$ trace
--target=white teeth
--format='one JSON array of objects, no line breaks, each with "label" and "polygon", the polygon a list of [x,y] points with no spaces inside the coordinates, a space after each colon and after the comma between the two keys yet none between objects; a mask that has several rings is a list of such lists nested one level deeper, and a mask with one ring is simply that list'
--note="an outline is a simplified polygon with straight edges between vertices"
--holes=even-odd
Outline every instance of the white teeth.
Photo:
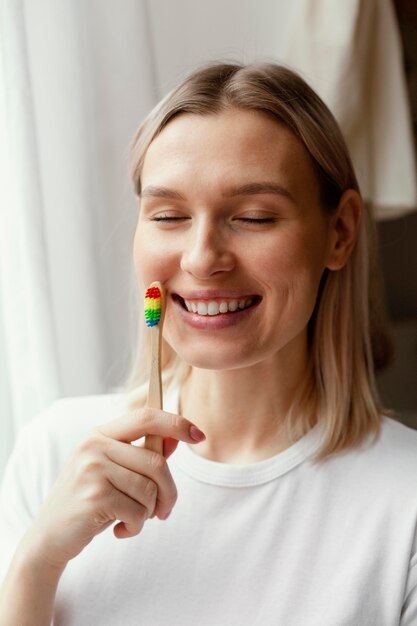
[{"label": "white teeth", "polygon": [[217,301],[202,302],[188,301],[184,300],[185,307],[190,312],[198,313],[200,315],[207,316],[205,315],[214,316],[220,313],[234,312],[239,309],[241,310],[247,308],[251,305],[253,300],[250,298],[247,299],[243,298],[241,299],[233,299],[229,301],[215,302]]},{"label": "white teeth", "polygon": [[214,301],[210,301],[208,305],[207,312],[208,310],[208,315],[217,315],[219,312],[219,307],[218,303]]}]

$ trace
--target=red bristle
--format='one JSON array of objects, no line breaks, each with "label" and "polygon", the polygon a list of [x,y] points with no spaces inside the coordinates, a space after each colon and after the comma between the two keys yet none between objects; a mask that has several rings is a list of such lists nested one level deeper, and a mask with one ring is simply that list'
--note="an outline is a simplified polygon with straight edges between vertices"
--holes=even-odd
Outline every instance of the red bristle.
[{"label": "red bristle", "polygon": [[155,298],[156,299],[161,297],[161,293],[159,288],[157,287],[149,287],[146,292],[145,297],[151,298]]}]

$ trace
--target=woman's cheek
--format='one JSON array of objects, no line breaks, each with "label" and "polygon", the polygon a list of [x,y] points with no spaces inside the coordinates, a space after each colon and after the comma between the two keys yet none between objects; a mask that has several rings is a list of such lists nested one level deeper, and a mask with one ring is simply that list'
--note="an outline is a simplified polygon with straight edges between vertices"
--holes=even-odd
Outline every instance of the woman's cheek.
[{"label": "woman's cheek", "polygon": [[178,253],[169,245],[155,233],[147,233],[142,229],[138,228],[135,235],[134,242],[134,261],[137,278],[144,288],[154,281],[166,282],[173,276],[177,263]]},{"label": "woman's cheek", "polygon": [[161,280],[159,277],[159,268],[160,254],[158,251],[158,246],[154,243],[152,243],[152,238],[146,236],[142,229],[138,228],[135,235],[133,253],[134,251],[134,263],[136,274],[138,281],[142,286],[144,288],[152,282],[156,280]]}]

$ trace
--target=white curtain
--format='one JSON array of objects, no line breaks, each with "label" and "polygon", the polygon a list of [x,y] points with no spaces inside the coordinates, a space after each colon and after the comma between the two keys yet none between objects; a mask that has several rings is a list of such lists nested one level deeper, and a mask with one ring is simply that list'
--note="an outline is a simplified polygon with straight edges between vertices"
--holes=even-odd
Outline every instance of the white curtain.
[{"label": "white curtain", "polygon": [[134,327],[129,298],[133,279],[131,269],[131,245],[136,211],[128,175],[128,147],[135,128],[154,103],[154,87],[145,8],[141,0],[124,0],[121,5],[110,0],[71,1],[67,0],[2,0],[0,17],[0,340],[0,474],[16,431],[26,421],[58,397],[107,391],[119,382],[129,359],[129,338]]},{"label": "white curtain", "polygon": [[392,0],[297,0],[297,8],[288,27],[286,43],[280,53],[280,58],[299,71],[321,96],[337,118],[349,147],[364,198],[371,204],[378,219],[392,219],[417,209],[416,163],[410,111],[402,58],[402,46]]}]

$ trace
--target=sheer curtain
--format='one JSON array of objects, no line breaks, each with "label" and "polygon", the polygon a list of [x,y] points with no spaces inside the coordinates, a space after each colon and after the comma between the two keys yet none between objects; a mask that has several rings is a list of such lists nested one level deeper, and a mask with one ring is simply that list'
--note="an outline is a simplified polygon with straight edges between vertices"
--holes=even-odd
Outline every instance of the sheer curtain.
[{"label": "sheer curtain", "polygon": [[135,219],[135,206],[128,176],[128,145],[136,126],[154,103],[154,86],[145,7],[141,0],[125,0],[122,4],[107,0],[88,1],[42,0],[33,3],[20,0],[2,0],[0,17],[0,343],[0,409],[1,415],[0,474],[18,427],[58,397],[104,392],[119,382],[127,364],[134,323],[131,314],[129,296],[133,279],[131,271],[131,244]]},{"label": "sheer curtain", "polygon": [[371,204],[378,219],[392,219],[417,210],[416,162],[409,102],[403,66],[401,41],[392,0],[348,0],[339,3],[332,0],[297,0],[297,9],[289,26],[286,44],[281,52],[281,58],[299,71],[318,92],[337,118],[346,138],[364,198]]}]

